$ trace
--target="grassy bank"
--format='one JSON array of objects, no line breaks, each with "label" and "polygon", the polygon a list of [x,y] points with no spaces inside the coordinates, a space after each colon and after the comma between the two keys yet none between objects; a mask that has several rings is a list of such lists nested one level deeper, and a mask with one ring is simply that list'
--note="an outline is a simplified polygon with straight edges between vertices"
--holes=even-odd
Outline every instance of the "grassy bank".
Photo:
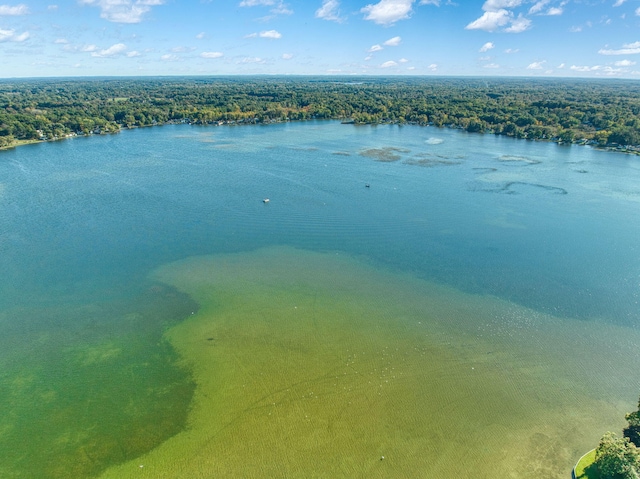
[{"label": "grassy bank", "polygon": [[576,479],[601,479],[595,464],[596,452],[595,448],[593,450],[584,455],[578,462],[574,470]]}]

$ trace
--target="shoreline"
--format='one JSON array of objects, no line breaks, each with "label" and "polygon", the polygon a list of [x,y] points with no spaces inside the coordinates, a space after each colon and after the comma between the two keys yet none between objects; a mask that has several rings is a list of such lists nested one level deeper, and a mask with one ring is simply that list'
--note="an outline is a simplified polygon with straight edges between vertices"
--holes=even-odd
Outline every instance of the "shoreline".
[{"label": "shoreline", "polygon": [[[0,147],[0,152],[12,150],[21,146],[28,145],[61,141],[81,137],[87,137],[117,134],[126,130],[184,124],[191,126],[231,126],[254,125],[267,125],[277,123],[299,122],[320,120],[316,118],[310,119],[261,120],[254,119],[213,121],[204,123],[185,119],[150,125],[133,126],[129,127],[120,125],[120,129],[116,131],[80,133],[71,133],[61,137],[46,139],[16,140],[11,144]],[[517,138],[512,135],[499,135],[521,140],[555,143],[559,145],[568,145],[587,146],[596,150],[640,156],[640,146],[630,145],[621,145],[601,146],[592,140],[582,139],[565,142],[559,139],[541,139]],[[351,119],[335,118],[327,121],[341,121],[342,124],[359,126],[368,125],[405,125],[441,128],[466,131],[462,128],[454,126],[437,126],[433,124],[423,124],[412,122],[385,121],[374,123],[364,123],[356,122]],[[497,134],[490,131],[485,132],[467,132],[484,135]]]}]

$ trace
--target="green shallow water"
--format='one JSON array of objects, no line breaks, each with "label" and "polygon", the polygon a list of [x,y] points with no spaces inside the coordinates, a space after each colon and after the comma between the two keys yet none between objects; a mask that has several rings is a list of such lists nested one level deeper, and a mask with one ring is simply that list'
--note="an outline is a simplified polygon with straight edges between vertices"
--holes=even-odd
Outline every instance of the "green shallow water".
[{"label": "green shallow water", "polygon": [[[285,247],[272,247],[247,253],[194,257],[160,267],[152,277],[188,294],[200,304],[199,312],[166,332],[166,338],[176,348],[197,385],[185,429],[148,454],[107,471],[102,478],[148,477],[159,478],[182,477],[522,477],[553,478],[566,476],[578,452],[588,447],[601,431],[619,422],[620,405],[606,400],[606,388],[620,386],[622,376],[636,372],[640,362],[632,345],[640,335],[634,330],[617,331],[628,339],[618,374],[609,384],[589,384],[588,377],[607,368],[597,355],[615,326],[551,317],[491,296],[472,295],[412,277],[375,268],[365,260],[338,253],[318,253]],[[586,340],[592,344],[589,352],[583,347]]]},{"label": "green shallow water", "polygon": [[[189,297],[165,286],[155,283],[129,301],[115,303],[111,301],[43,306],[39,308],[14,309],[0,315],[0,324],[11,332],[0,339],[3,350],[0,377],[0,392],[3,400],[0,404],[0,477],[49,478],[78,478],[95,476],[107,466],[134,458],[155,447],[184,427],[188,407],[195,385],[189,372],[177,364],[178,357],[168,342],[162,337],[163,331],[179,318],[190,314],[197,306]],[[37,331],[32,324],[39,324]]]}]

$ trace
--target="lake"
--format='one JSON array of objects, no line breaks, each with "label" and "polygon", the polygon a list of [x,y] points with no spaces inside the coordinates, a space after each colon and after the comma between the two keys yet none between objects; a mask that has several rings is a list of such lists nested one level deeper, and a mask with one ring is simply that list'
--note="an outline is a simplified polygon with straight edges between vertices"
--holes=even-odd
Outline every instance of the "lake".
[{"label": "lake", "polygon": [[430,127],[343,125],[337,122],[303,122],[255,126],[202,127],[173,125],[22,147],[0,154],[0,476],[51,478],[303,477],[566,478],[576,460],[608,430],[621,431],[625,413],[635,409],[640,391],[640,163],[637,156]]}]

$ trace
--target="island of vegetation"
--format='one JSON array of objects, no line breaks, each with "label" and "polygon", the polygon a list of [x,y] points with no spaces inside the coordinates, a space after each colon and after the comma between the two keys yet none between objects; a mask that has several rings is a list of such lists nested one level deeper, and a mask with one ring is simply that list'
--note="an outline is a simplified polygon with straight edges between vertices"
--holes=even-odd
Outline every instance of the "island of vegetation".
[{"label": "island of vegetation", "polygon": [[470,132],[489,133],[527,139],[586,144],[640,154],[640,84],[634,81],[614,80],[577,80],[420,77],[415,78],[255,77],[174,77],[164,78],[21,79],[0,81],[0,148],[31,142],[61,139],[72,136],[118,132],[122,129],[172,123],[215,124],[262,123],[311,119],[337,119],[356,124],[403,123],[459,128]]},{"label": "island of vegetation", "polygon": [[602,438],[597,448],[581,458],[574,471],[575,479],[640,479],[640,399],[637,410],[624,416],[629,424],[623,430],[623,436],[618,438],[614,432],[607,432]]}]

